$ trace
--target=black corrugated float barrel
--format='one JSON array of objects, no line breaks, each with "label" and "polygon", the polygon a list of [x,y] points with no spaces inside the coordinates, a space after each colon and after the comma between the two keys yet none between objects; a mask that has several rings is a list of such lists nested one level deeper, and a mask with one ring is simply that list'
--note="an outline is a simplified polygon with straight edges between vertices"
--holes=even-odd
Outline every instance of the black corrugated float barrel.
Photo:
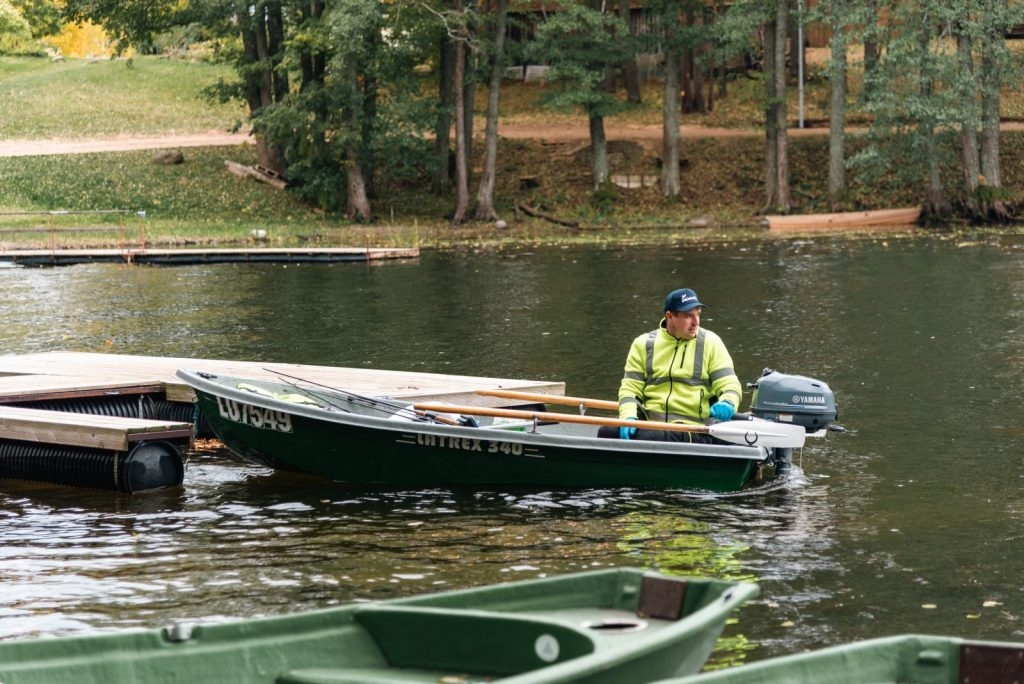
[{"label": "black corrugated float barrel", "polygon": [[172,442],[160,440],[138,442],[127,453],[78,447],[50,445],[10,440],[0,440],[0,478],[31,480],[86,488],[115,490],[127,493],[178,486],[183,483],[184,465],[180,451]]},{"label": "black corrugated float barrel", "polygon": [[118,395],[114,396],[45,400],[13,403],[12,405],[29,408],[87,414],[193,423],[195,437],[213,437],[213,432],[192,403],[173,402],[150,395]]}]

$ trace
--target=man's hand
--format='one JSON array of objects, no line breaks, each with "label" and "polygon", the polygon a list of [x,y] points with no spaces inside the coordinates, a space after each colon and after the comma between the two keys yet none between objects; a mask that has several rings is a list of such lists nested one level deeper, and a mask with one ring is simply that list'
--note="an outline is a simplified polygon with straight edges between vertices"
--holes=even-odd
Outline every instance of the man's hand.
[{"label": "man's hand", "polygon": [[[620,439],[624,439],[628,440],[635,436],[637,432],[637,428],[633,427],[621,426],[619,429],[619,435]],[[626,419],[629,420],[636,420],[635,416]]]},{"label": "man's hand", "polygon": [[731,419],[735,413],[735,408],[729,400],[720,400],[710,407],[710,416],[720,421],[727,421]]}]

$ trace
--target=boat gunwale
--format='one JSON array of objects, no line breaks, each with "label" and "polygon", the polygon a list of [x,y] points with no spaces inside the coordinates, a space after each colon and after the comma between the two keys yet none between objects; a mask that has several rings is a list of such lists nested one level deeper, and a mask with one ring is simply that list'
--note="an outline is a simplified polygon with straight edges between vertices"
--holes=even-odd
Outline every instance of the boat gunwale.
[{"label": "boat gunwale", "polygon": [[[656,680],[650,684],[790,684],[824,681],[836,679],[823,673],[829,665],[862,675],[862,670],[854,664],[867,660],[873,663],[876,670],[870,682],[918,682],[918,677],[908,678],[902,667],[917,660],[908,654],[916,656],[929,651],[939,652],[951,659],[943,672],[938,672],[932,663],[927,664],[933,675],[949,675],[949,682],[954,680],[963,662],[952,662],[960,658],[964,647],[1011,649],[1017,654],[1024,652],[1024,643],[970,638],[948,635],[907,632],[846,642],[811,650],[784,654],[718,670]],[[841,678],[841,682],[865,681],[859,677],[855,679]],[[927,681],[947,681],[930,677]]]},{"label": "boat gunwale", "polygon": [[[711,643],[702,643],[709,651],[731,613],[759,594],[761,588],[755,582],[699,576],[667,575],[636,567],[625,566],[510,581],[390,599],[354,601],[345,605],[282,614],[218,619],[209,622],[184,620],[160,627],[139,627],[11,643],[6,649],[29,660],[45,661],[44,672],[53,667],[84,667],[92,657],[109,664],[125,658],[154,658],[154,663],[166,657],[214,657],[235,641],[238,648],[251,648],[284,634],[296,638],[303,632],[317,632],[353,628],[365,631],[356,621],[357,612],[378,609],[423,609],[424,614],[434,612],[520,616],[539,624],[556,624],[586,632],[569,621],[543,617],[553,597],[566,603],[563,608],[625,610],[624,606],[639,605],[640,587],[645,576],[661,577],[703,588],[706,604],[650,633],[648,639],[622,639],[620,648],[607,638],[592,638],[595,648],[592,653],[502,678],[503,683],[520,684],[576,681],[614,669],[628,667],[653,654],[665,654],[674,643],[710,638]],[[16,667],[17,659],[0,663],[0,672],[31,675],[31,671]],[[60,641],[71,646],[54,657],[53,646]],[[304,668],[300,665],[281,669],[276,676]],[[581,596],[596,599],[584,604],[575,600]],[[327,665],[323,670],[346,670]],[[535,608],[516,608],[534,604]]]},{"label": "boat gunwale", "polygon": [[[579,451],[614,452],[625,454],[636,452],[718,459],[764,462],[771,456],[770,450],[764,447],[729,444],[707,444],[688,442],[663,442],[647,440],[621,440],[581,436],[514,431],[486,426],[470,427],[437,423],[397,420],[291,402],[241,389],[205,377],[197,371],[180,369],[177,376],[198,391],[267,409],[281,411],[313,420],[396,433],[414,433],[449,436],[473,437],[478,435],[486,439],[540,446],[571,448]],[[315,399],[318,394],[338,394],[341,401],[346,401],[341,392],[325,389],[312,390],[284,382],[228,375],[214,374],[218,378],[299,390]]]}]

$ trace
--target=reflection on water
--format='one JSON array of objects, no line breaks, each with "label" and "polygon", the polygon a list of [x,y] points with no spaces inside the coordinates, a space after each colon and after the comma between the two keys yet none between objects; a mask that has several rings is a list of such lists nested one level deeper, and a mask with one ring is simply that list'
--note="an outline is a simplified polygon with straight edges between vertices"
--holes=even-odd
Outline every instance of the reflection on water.
[{"label": "reflection on water", "polygon": [[190,460],[184,489],[129,496],[105,492],[87,492],[34,483],[7,482],[0,498],[0,507],[8,521],[0,530],[6,607],[0,620],[2,637],[164,624],[183,619],[202,620],[335,605],[357,599],[386,598],[519,577],[539,576],[613,565],[635,565],[677,574],[757,579],[738,559],[750,546],[751,513],[757,530],[790,506],[785,499],[802,494],[785,488],[718,500],[711,495],[625,490],[544,491],[355,490],[310,477],[242,466],[221,452],[207,452]]},{"label": "reflection on water", "polygon": [[908,631],[1021,640],[1024,602],[1016,570],[1021,533],[1024,433],[1015,407],[1023,405],[1024,242],[1008,237],[968,243],[943,240],[787,241],[695,247],[542,249],[519,254],[426,254],[401,264],[285,267],[254,265],[148,268],[105,266],[0,270],[0,302],[6,314],[0,340],[14,354],[59,349],[309,363],[566,381],[570,395],[613,398],[630,339],[656,325],[663,293],[682,285],[694,287],[709,304],[703,323],[726,339],[742,380],[754,380],[765,366],[823,379],[834,389],[847,432],[809,443],[786,484],[733,496],[624,490],[568,492],[359,490],[313,478],[238,465],[218,450],[193,455],[181,490],[132,496],[5,481],[0,485],[0,639],[263,614],[606,566],[635,565],[674,573],[757,579],[763,594],[738,613],[715,657],[719,664]]}]

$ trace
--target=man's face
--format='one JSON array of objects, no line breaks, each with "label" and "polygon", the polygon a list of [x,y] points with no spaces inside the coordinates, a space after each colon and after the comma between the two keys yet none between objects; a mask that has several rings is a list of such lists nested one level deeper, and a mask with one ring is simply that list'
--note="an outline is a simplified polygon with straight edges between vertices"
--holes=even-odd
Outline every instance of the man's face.
[{"label": "man's face", "polygon": [[696,335],[700,325],[701,307],[697,307],[685,312],[666,312],[666,327],[669,333],[678,339],[692,340]]}]

